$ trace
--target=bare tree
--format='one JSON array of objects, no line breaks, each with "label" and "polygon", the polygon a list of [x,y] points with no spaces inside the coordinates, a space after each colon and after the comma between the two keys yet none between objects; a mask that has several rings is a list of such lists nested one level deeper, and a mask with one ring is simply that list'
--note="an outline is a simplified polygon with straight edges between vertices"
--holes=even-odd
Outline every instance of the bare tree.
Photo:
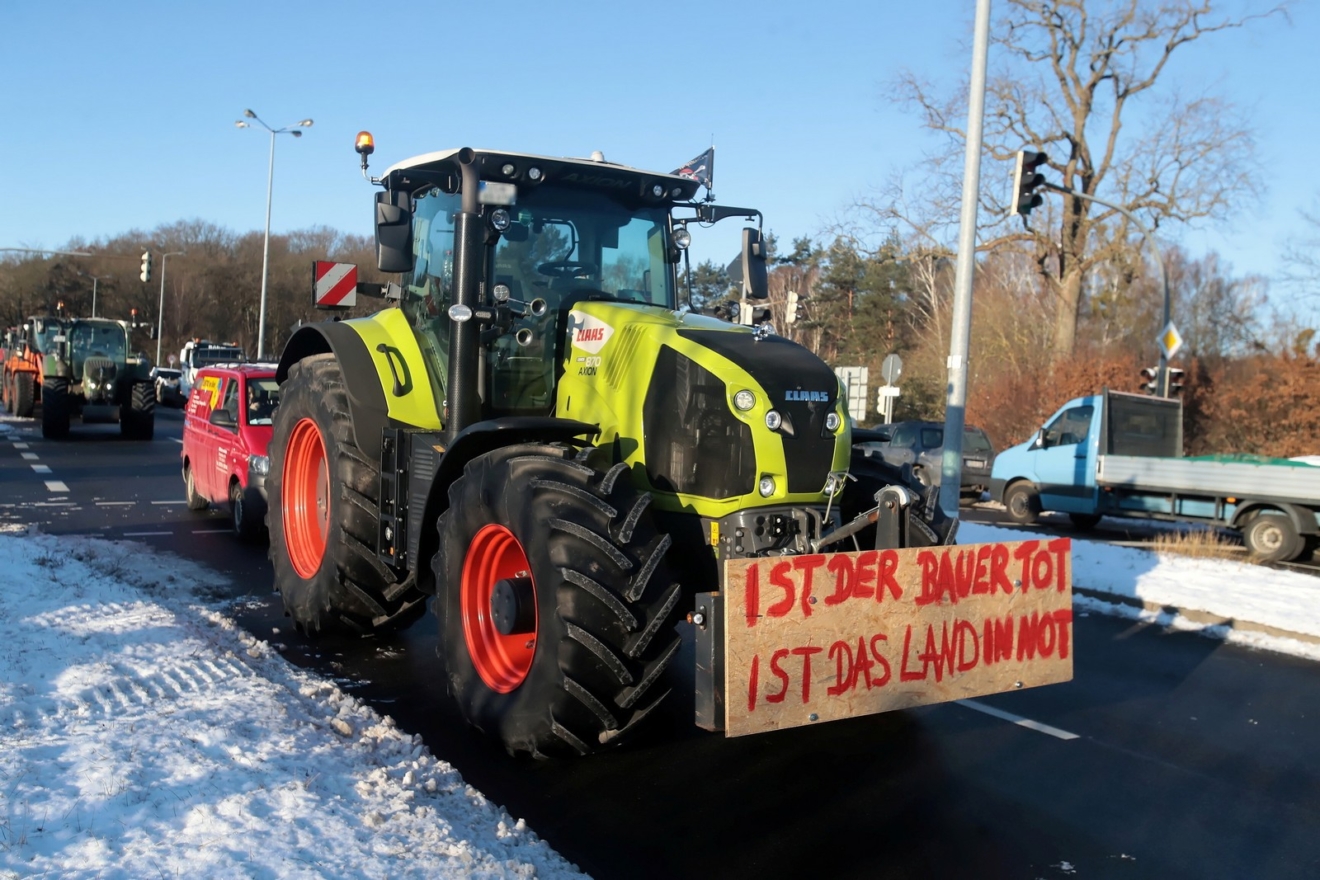
[{"label": "bare tree", "polygon": [[[1051,182],[1122,205],[1156,230],[1166,223],[1224,219],[1238,200],[1255,188],[1247,174],[1254,151],[1252,132],[1230,104],[1212,94],[1186,98],[1170,89],[1156,90],[1174,55],[1194,41],[1286,10],[1286,3],[1261,12],[1235,15],[1223,12],[1224,0],[1007,0],[1008,13],[995,27],[997,69],[988,84],[985,150],[992,163],[985,178],[1005,182],[999,193],[982,191],[982,216],[997,217],[978,246],[982,249],[1026,242],[1033,248],[1038,271],[1056,300],[1053,341],[1056,359],[1073,353],[1088,273],[1140,244],[1124,215],[1080,198],[1051,199],[1029,224],[1015,230],[1001,198],[1008,195],[1009,165],[1018,149],[1029,147],[1047,152]],[[913,216],[890,188],[889,203],[875,208],[883,215],[929,233],[954,218],[966,100],[966,92],[942,97],[909,73],[900,80],[900,96],[918,109],[926,127],[947,136],[947,148],[932,165],[920,218]]]}]

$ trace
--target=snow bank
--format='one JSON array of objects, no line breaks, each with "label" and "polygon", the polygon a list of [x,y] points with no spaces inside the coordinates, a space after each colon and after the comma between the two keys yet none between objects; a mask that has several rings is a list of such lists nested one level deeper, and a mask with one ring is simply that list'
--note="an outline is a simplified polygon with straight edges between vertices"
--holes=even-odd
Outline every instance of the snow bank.
[{"label": "snow bank", "polygon": [[[1186,557],[1073,538],[1073,585],[1162,607],[1158,612],[1088,597],[1076,597],[1075,604],[1081,608],[1146,620],[1177,628],[1193,630],[1230,641],[1320,660],[1320,578],[1231,560]],[[959,543],[1018,541],[1026,537],[1022,531],[965,522],[959,525]],[[1189,620],[1185,613],[1195,611],[1221,618],[1223,623],[1209,626]],[[1260,626],[1313,638],[1314,642],[1260,631]],[[1243,630],[1242,624],[1257,625]]]},{"label": "snow bank", "polygon": [[523,824],[489,801],[393,723],[316,676],[295,669],[228,619],[199,605],[219,583],[215,575],[185,561],[149,553],[132,544],[49,537],[0,528],[0,876],[135,878],[163,876],[247,877],[564,877],[581,875]]}]

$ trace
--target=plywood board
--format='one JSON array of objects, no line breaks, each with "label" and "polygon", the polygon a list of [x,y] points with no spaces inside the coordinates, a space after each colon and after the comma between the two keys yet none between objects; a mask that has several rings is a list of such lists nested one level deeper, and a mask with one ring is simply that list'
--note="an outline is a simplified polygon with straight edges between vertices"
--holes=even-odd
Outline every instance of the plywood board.
[{"label": "plywood board", "polygon": [[984,695],[1071,680],[1073,655],[1070,540],[1056,540],[735,560],[725,562],[725,728],[728,736],[736,736]]}]

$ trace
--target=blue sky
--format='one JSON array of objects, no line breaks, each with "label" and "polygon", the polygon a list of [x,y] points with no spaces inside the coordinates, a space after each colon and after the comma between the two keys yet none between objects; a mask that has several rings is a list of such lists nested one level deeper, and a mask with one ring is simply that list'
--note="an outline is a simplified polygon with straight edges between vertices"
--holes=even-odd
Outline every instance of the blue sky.
[{"label": "blue sky", "polygon": [[[328,2],[105,3],[5,0],[0,5],[0,118],[5,120],[0,181],[0,247],[59,247],[75,236],[94,239],[188,218],[202,218],[241,232],[264,224],[268,134],[233,127],[247,106],[276,128],[310,116],[316,123],[301,139],[278,138],[272,226],[278,232],[320,224],[369,234],[372,191],[359,175],[352,137],[364,127],[376,135],[375,171],[418,153],[466,145],[557,155],[587,155],[599,149],[612,161],[668,171],[716,141],[715,191],[721,202],[761,208],[780,241],[820,232],[852,202],[936,146],[912,114],[887,100],[893,78],[904,67],[942,84],[967,81],[972,0],[815,0],[811,2],[526,2],[381,4]],[[1309,0],[1293,9],[1291,25],[1277,18],[1203,44],[1174,59],[1168,83],[1186,91],[1217,90],[1245,109],[1259,136],[1261,196],[1231,227],[1188,233],[1182,238],[1195,253],[1216,248],[1238,273],[1278,274],[1284,241],[1304,231],[1297,210],[1317,203],[1320,180],[1312,154],[1320,134],[1313,89],[1320,79],[1320,5]],[[694,243],[695,255],[729,259],[737,249],[737,231],[729,224],[716,238]],[[991,179],[982,185],[1006,190],[1008,182]]]}]

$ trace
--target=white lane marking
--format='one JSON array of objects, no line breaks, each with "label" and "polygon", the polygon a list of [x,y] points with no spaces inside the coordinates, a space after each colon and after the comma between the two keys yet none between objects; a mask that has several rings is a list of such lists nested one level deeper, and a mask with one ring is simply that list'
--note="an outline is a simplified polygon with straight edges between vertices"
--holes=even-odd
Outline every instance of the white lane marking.
[{"label": "white lane marking", "polygon": [[974,700],[960,700],[957,704],[976,711],[1064,740],[1079,739],[1079,735],[1039,722],[1007,712]]},{"label": "white lane marking", "polygon": [[62,481],[44,481],[49,492],[56,493],[66,493],[70,491],[69,487]]},{"label": "white lane marking", "polygon": [[126,532],[122,533],[123,537],[157,536],[165,536],[172,535],[172,532],[164,531],[146,531],[144,532]]},{"label": "white lane marking", "polygon": [[58,506],[65,507],[78,507],[75,502],[67,501],[69,502],[34,502],[29,506],[40,507],[54,507]]},{"label": "white lane marking", "polygon": [[183,440],[179,438],[169,438],[174,442],[178,443],[181,445],[183,444]]},{"label": "white lane marking", "polygon": [[137,503],[134,501],[101,501],[96,502],[96,506],[131,506]]},{"label": "white lane marking", "polygon": [[22,442],[14,442],[13,445],[15,449],[29,449],[29,444]]},{"label": "white lane marking", "polygon": [[50,467],[46,465],[34,464],[31,466],[34,472],[40,474],[48,474],[52,472]]},{"label": "white lane marking", "polygon": [[226,534],[231,532],[232,530],[228,528],[222,529],[196,530],[192,530],[192,534]]},{"label": "white lane marking", "polygon": [[186,500],[164,500],[162,501],[159,500],[150,502],[155,505],[176,505],[187,504]]},{"label": "white lane marking", "polygon": [[28,461],[32,461],[39,460],[39,456],[35,453],[29,452],[22,452],[20,457],[24,460]]}]

